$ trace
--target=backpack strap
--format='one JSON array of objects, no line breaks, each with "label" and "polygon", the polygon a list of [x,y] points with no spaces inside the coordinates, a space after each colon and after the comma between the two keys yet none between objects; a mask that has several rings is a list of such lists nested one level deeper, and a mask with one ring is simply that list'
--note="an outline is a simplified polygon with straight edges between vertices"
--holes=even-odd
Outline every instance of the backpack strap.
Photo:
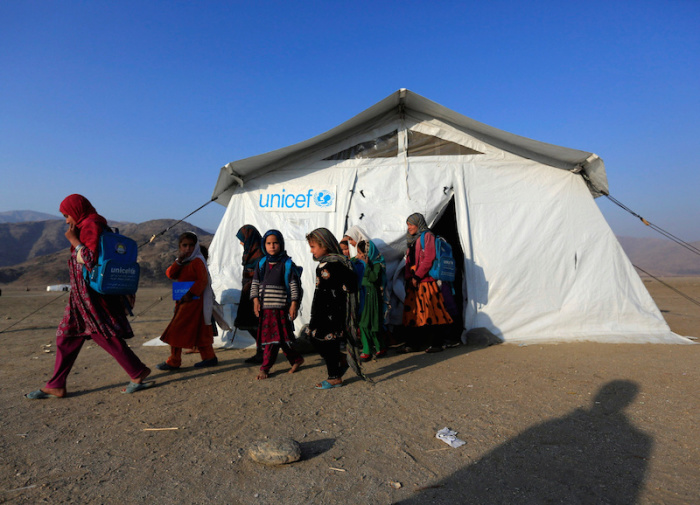
[{"label": "backpack strap", "polygon": [[285,262],[285,266],[284,271],[285,269],[284,277],[286,290],[289,297],[291,295],[290,290],[290,282],[291,272],[292,262],[291,258],[288,257]]}]

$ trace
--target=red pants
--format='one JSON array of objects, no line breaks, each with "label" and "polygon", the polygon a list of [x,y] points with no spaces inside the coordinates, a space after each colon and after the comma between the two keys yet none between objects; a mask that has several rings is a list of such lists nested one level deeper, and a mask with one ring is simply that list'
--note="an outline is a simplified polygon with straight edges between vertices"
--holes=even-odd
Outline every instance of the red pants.
[{"label": "red pants", "polygon": [[[58,388],[65,388],[68,376],[86,339],[82,337],[57,337],[57,346],[55,366],[53,376],[47,383],[46,387],[51,389]],[[124,369],[131,379],[137,379],[147,368],[129,347],[123,339],[118,337],[107,338],[97,333],[90,336],[94,342],[105,350],[116,359],[120,366]]]}]

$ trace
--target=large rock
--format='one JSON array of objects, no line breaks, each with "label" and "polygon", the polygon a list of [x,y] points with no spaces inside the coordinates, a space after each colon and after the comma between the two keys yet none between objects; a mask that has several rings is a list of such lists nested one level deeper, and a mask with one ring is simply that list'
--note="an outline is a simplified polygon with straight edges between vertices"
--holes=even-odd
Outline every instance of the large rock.
[{"label": "large rock", "polygon": [[248,453],[252,460],[267,465],[280,465],[290,463],[297,461],[301,458],[301,447],[297,442],[289,438],[270,438],[272,439],[261,440],[253,442],[248,449]]}]

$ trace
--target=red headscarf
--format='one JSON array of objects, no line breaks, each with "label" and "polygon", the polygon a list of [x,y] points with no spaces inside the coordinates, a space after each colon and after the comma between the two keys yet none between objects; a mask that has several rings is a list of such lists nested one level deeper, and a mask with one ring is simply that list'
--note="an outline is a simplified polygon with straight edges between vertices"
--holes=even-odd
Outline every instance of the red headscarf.
[{"label": "red headscarf", "polygon": [[76,223],[78,237],[82,243],[92,251],[96,251],[100,234],[107,225],[106,219],[97,213],[95,209],[89,201],[84,196],[77,194],[72,194],[64,199],[59,206],[59,211],[63,214],[72,217]]}]

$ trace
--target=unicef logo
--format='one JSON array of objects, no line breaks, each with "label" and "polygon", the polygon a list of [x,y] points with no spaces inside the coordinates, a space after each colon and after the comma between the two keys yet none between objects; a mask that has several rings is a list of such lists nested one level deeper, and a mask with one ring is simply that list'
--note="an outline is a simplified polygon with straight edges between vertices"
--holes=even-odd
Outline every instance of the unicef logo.
[{"label": "unicef logo", "polygon": [[322,190],[315,193],[313,197],[315,204],[321,207],[327,207],[331,206],[334,202],[334,197],[333,193],[327,190]]}]

